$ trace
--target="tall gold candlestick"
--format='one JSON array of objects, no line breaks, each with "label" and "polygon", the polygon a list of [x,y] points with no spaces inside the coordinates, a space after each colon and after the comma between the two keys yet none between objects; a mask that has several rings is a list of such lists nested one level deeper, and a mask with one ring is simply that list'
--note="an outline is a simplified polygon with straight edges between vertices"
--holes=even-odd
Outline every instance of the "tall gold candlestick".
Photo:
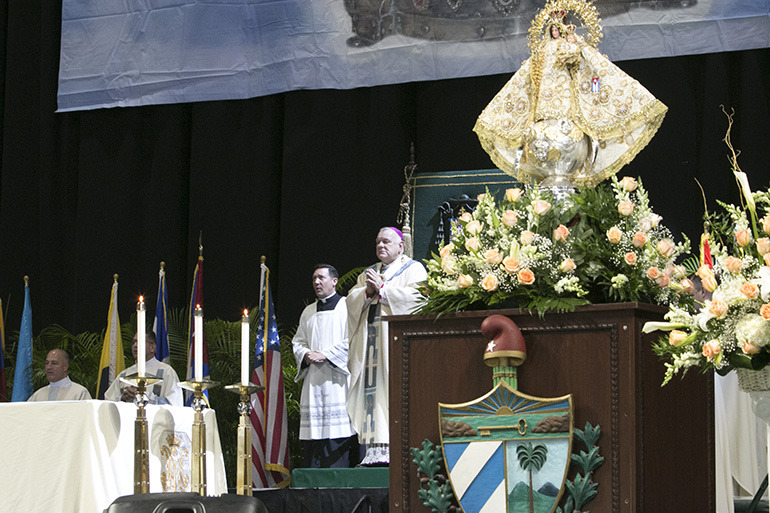
[{"label": "tall gold candlestick", "polygon": [[134,447],[135,451],[134,464],[134,494],[150,493],[149,464],[149,436],[145,405],[141,399],[144,397],[145,388],[142,384],[137,386],[137,416],[135,422],[135,434]]},{"label": "tall gold candlestick", "polygon": [[238,449],[237,460],[237,478],[236,493],[239,495],[252,496],[252,458],[251,427],[249,417],[252,409],[250,399],[251,395],[265,388],[248,382],[244,383],[242,382],[224,387],[229,391],[240,395],[240,401],[238,406],[239,420],[239,424],[237,430]]},{"label": "tall gold candlestick", "polygon": [[134,494],[150,493],[149,464],[149,430],[147,420],[145,407],[149,403],[145,394],[147,385],[151,386],[162,381],[162,379],[152,376],[139,376],[137,373],[120,379],[136,387],[137,391],[134,401],[137,406],[137,414],[135,422],[134,455]]},{"label": "tall gold candlestick", "polygon": [[185,389],[193,392],[194,396],[192,402],[192,406],[195,412],[192,428],[192,443],[191,478],[191,491],[202,496],[207,496],[206,461],[206,432],[203,411],[205,407],[205,400],[204,395],[205,391],[217,387],[219,383],[206,379],[180,382],[179,386]]}]

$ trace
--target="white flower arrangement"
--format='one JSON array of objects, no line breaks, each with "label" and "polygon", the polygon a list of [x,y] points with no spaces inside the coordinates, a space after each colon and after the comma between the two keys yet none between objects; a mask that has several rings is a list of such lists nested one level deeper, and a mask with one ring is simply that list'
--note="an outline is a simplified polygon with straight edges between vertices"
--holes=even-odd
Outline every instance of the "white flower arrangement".
[{"label": "white flower arrangement", "polygon": [[[732,153],[731,162],[743,205],[739,207],[718,201],[723,211],[706,216],[709,229],[705,236],[708,243],[701,249],[701,264],[695,274],[703,287],[703,295],[693,313],[684,309],[671,307],[665,317],[667,322],[647,322],[643,330],[648,333],[659,330],[668,331],[668,336],[661,339],[654,349],[666,366],[664,385],[680,372],[684,374],[692,368],[724,374],[736,369],[761,370],[770,362],[770,195],[767,191],[751,192],[747,178],[737,165],[737,155],[731,146],[729,127],[725,140]],[[727,115],[731,126],[733,116]],[[760,218],[760,208],[765,215]]]},{"label": "white flower arrangement", "polygon": [[509,306],[536,309],[541,313],[550,309],[570,310],[579,305],[594,302],[645,301],[663,304],[678,304],[689,299],[692,287],[683,268],[674,264],[677,258],[689,250],[689,241],[674,244],[672,235],[650,207],[646,192],[638,180],[628,177],[618,180],[613,176],[610,184],[582,190],[567,198],[556,200],[549,191],[536,188],[510,188],[498,203],[490,192],[480,195],[475,212],[464,212],[451,228],[451,242],[442,246],[427,263],[429,276],[425,286],[427,298],[421,312],[446,312],[481,306]]}]

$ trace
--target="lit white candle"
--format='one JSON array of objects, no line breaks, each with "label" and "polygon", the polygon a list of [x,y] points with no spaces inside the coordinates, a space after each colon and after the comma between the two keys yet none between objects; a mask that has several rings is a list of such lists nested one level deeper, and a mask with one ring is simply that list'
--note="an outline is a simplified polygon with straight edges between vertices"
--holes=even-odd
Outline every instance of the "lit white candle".
[{"label": "lit white candle", "polygon": [[248,311],[244,310],[242,318],[241,333],[241,385],[248,385],[249,381],[249,325]]},{"label": "lit white candle", "polygon": [[194,377],[195,381],[202,381],[203,377],[203,357],[202,353],[203,349],[203,314],[201,306],[197,304],[194,313],[194,332],[195,336],[194,341],[194,358],[195,362],[194,367]]},{"label": "lit white candle", "polygon": [[146,373],[146,340],[145,329],[146,324],[145,317],[145,304],[143,300],[143,296],[140,296],[137,306],[137,373],[139,377],[144,377]]}]

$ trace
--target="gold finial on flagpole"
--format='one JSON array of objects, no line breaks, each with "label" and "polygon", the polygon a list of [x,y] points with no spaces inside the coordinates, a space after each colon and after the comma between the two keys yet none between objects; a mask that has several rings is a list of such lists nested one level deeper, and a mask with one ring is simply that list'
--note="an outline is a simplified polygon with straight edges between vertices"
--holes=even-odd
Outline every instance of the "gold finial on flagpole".
[{"label": "gold finial on flagpole", "polygon": [[165,263],[166,262],[162,261],[160,263],[160,270],[163,271],[165,270]]},{"label": "gold finial on flagpole", "polygon": [[25,286],[29,286],[29,276],[27,275],[25,275],[23,279],[24,279],[24,282]]},{"label": "gold finial on flagpole", "polygon": [[412,259],[414,250],[413,246],[410,216],[411,204],[411,195],[413,187],[413,175],[417,169],[417,165],[415,159],[414,143],[412,142],[410,146],[410,160],[404,169],[405,182],[403,186],[403,193],[399,207],[396,222],[402,225],[401,230],[403,235],[404,249],[404,254]]},{"label": "gold finial on flagpole", "polygon": [[202,229],[199,233],[199,257],[202,257],[203,253],[202,233]]},{"label": "gold finial on flagpole", "polygon": [[118,283],[118,280],[119,276],[117,273],[113,275],[114,283]]},{"label": "gold finial on flagpole", "polygon": [[265,265],[266,261],[266,258],[263,254],[260,259],[260,261],[261,265]]}]

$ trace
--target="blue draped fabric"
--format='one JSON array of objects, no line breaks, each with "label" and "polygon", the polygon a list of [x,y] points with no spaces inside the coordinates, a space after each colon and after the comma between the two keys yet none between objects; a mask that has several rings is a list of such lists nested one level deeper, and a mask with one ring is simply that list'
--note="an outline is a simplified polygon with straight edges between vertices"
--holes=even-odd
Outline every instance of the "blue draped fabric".
[{"label": "blue draped fabric", "polygon": [[[250,98],[299,89],[341,89],[514,72],[528,55],[527,37],[530,21],[545,1],[495,2],[488,0],[180,0],[126,0],[119,2],[63,0],[58,106],[59,111],[126,106]],[[604,39],[599,49],[614,61],[770,47],[770,21],[766,0],[733,0],[639,1],[596,0],[604,28]]]}]

